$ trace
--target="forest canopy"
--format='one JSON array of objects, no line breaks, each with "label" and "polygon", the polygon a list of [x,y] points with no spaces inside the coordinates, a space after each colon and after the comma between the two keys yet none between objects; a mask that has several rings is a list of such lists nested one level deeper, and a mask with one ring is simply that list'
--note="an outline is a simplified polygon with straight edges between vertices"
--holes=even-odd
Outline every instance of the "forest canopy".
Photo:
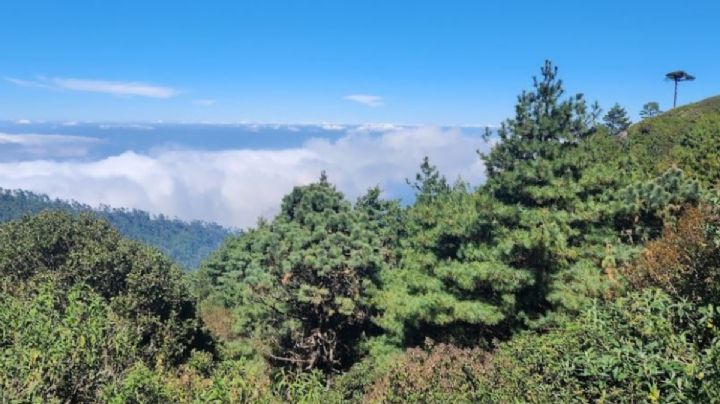
[{"label": "forest canopy", "polygon": [[197,221],[187,222],[162,215],[152,215],[139,209],[121,209],[105,206],[95,209],[90,206],[73,201],[66,201],[55,199],[28,191],[20,190],[9,190],[0,188],[0,223],[18,219],[26,215],[36,214],[46,210],[57,210],[77,214],[84,212],[90,212],[106,220],[127,237],[157,247],[187,270],[196,269],[203,260],[222,243],[223,239],[234,231],[216,224]]}]

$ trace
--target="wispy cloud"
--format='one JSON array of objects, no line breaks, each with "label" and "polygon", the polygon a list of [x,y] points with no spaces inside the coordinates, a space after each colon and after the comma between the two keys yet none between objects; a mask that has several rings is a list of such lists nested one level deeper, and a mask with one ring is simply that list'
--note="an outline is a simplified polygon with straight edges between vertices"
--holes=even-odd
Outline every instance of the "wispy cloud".
[{"label": "wispy cloud", "polygon": [[53,134],[40,134],[32,133],[14,134],[0,133],[0,161],[21,161],[31,159],[60,159],[86,157],[92,148],[100,142],[103,140],[93,137]]},{"label": "wispy cloud", "polygon": [[52,89],[56,89],[53,85],[46,83],[46,79],[42,78],[38,81],[28,80],[10,77],[4,77],[4,80],[18,86],[25,87],[35,88]]},{"label": "wispy cloud", "polygon": [[63,90],[101,93],[119,96],[137,96],[153,98],[170,98],[179,95],[181,91],[174,88],[141,82],[127,81],[118,81],[96,80],[72,78],[49,78],[41,77],[36,80],[28,80],[9,77],[4,77],[5,80],[18,86],[56,90]]},{"label": "wispy cloud", "polygon": [[379,96],[372,95],[366,94],[350,94],[352,95],[347,95],[343,97],[346,100],[352,101],[371,107],[378,107],[384,105],[383,98]]},{"label": "wispy cloud", "polygon": [[100,139],[91,137],[68,135],[46,134],[14,134],[0,133],[0,144],[31,145],[36,146],[40,145],[64,143],[96,143],[100,141]]},{"label": "wispy cloud", "polygon": [[119,129],[125,129],[145,131],[150,131],[155,130],[154,126],[143,124],[101,124],[97,127],[102,130]]},{"label": "wispy cloud", "polygon": [[216,104],[217,104],[217,100],[211,99],[197,99],[193,101],[194,104],[204,106],[212,106]]}]

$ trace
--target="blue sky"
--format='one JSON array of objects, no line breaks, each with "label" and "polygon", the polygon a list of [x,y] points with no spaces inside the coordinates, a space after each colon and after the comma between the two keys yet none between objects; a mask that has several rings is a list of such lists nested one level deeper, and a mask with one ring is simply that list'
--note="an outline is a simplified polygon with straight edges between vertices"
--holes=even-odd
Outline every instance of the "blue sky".
[{"label": "blue sky", "polygon": [[698,76],[698,81],[681,86],[679,101],[688,102],[720,93],[720,25],[720,1],[614,1],[592,2],[566,1],[236,1],[55,1],[11,0],[3,2],[0,31],[0,119],[124,121],[305,122],[463,124],[496,124],[511,114],[516,94],[530,85],[530,80],[546,57],[558,64],[569,91],[581,91],[607,108],[617,101],[635,115],[644,102],[655,99],[667,108],[672,97],[671,85],[662,79],[669,70],[684,69]]}]

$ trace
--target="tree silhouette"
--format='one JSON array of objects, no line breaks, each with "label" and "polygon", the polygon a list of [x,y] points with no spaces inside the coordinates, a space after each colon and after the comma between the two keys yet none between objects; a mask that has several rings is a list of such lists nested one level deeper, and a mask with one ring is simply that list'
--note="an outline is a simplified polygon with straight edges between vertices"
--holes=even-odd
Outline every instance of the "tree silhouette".
[{"label": "tree silhouette", "polygon": [[691,81],[695,80],[695,77],[682,70],[674,71],[666,74],[666,78],[674,81],[674,93],[673,108],[675,108],[677,99],[677,90],[678,82],[683,81]]}]

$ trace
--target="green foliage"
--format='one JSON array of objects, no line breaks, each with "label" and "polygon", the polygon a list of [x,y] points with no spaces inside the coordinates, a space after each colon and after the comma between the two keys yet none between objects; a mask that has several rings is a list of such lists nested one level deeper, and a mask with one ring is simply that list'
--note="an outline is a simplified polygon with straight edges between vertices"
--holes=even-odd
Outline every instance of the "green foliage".
[{"label": "green foliage", "polygon": [[318,183],[296,188],[284,198],[280,213],[271,223],[261,222],[258,227],[230,241],[202,267],[200,277],[217,286],[219,293],[213,298],[238,308],[236,329],[241,336],[258,342],[262,354],[276,362],[311,369],[318,368],[327,370],[351,365],[356,355],[357,344],[367,332],[371,332],[370,319],[373,313],[369,297],[378,283],[378,273],[392,254],[393,235],[375,232],[381,225],[378,221],[390,220],[391,207],[380,204],[375,191],[363,198],[355,209],[325,179]]},{"label": "green foliage", "polygon": [[717,370],[720,348],[719,310],[714,306],[695,306],[687,302],[675,300],[658,290],[650,289],[619,298],[611,303],[596,301],[587,306],[577,318],[557,322],[556,326],[545,332],[525,332],[502,344],[491,353],[442,345],[411,349],[392,366],[389,372],[378,378],[363,398],[363,402],[423,402],[432,403],[455,402],[461,403],[486,402],[716,402],[720,389],[720,374]]},{"label": "green foliage", "polygon": [[137,360],[138,337],[131,323],[115,315],[103,299],[83,284],[78,284],[66,291],[49,279],[35,283],[15,285],[3,281],[0,293],[0,400],[12,402],[93,402],[99,400],[104,386],[120,377],[124,369]]},{"label": "green foliage", "polygon": [[46,210],[59,210],[74,214],[90,212],[106,220],[120,231],[124,236],[156,247],[180,264],[185,269],[193,269],[198,267],[200,262],[216,249],[231,232],[227,229],[216,224],[197,221],[186,222],[161,215],[154,216],[138,209],[116,209],[105,206],[95,209],[89,206],[73,201],[52,200],[46,196],[20,190],[7,190],[0,188],[0,223],[18,219],[26,215],[36,214]]},{"label": "green foliage", "polygon": [[557,69],[547,62],[533,91],[523,93],[518,99],[515,118],[506,121],[499,131],[500,142],[484,157],[488,173],[487,185],[472,192],[462,182],[452,188],[426,158],[413,186],[418,191],[416,203],[406,212],[399,266],[383,272],[382,289],[376,299],[381,310],[377,323],[400,345],[418,345],[426,337],[462,345],[487,345],[495,338],[507,338],[522,325],[546,322],[559,311],[579,311],[590,298],[608,296],[617,285],[617,268],[631,259],[639,244],[658,236],[665,220],[672,218],[682,204],[700,199],[700,184],[684,177],[677,168],[645,182],[631,159],[624,158],[624,140],[611,136],[595,124],[597,108],[588,108],[581,94],[563,100],[562,82],[557,79]]},{"label": "green foliage", "polygon": [[618,227],[624,229],[622,236],[630,243],[644,243],[659,236],[663,228],[665,222],[672,220],[686,205],[699,202],[702,197],[702,190],[697,180],[687,178],[682,171],[676,168],[672,168],[659,177],[646,181],[639,181],[622,189],[618,193],[619,214],[616,218]]},{"label": "green foliage", "polygon": [[714,307],[696,307],[688,303],[674,301],[656,289],[619,299],[611,304],[597,303],[587,308],[577,319],[569,321],[560,328],[543,335],[525,334],[502,346],[493,356],[488,372],[480,377],[478,395],[480,400],[493,402],[714,402],[720,392],[720,374],[717,370],[720,345],[720,332],[715,324],[720,318],[720,312]]},{"label": "green foliage", "polygon": [[200,328],[194,302],[188,291],[181,271],[159,252],[123,238],[108,223],[89,214],[82,214],[76,217],[60,212],[48,212],[0,225],[0,281],[21,284],[39,277],[50,277],[60,291],[68,291],[78,284],[85,284],[106,301],[114,312],[131,322],[141,339],[140,346],[142,356],[151,364],[158,360],[176,363],[187,357],[193,348],[205,349],[210,341]]},{"label": "green foliage", "polygon": [[585,297],[601,295],[607,287],[599,265],[607,243],[611,241],[614,230],[607,225],[612,213],[608,203],[612,190],[620,187],[627,178],[617,174],[620,167],[602,161],[610,150],[616,150],[617,146],[596,128],[597,107],[588,108],[581,94],[563,100],[562,82],[556,78],[557,69],[545,63],[542,80],[535,80],[535,91],[523,93],[518,99],[515,118],[506,122],[500,132],[501,141],[485,159],[489,175],[486,189],[497,200],[497,204],[487,206],[486,213],[497,225],[493,240],[496,259],[512,267],[529,272],[533,280],[533,287],[520,292],[522,311],[532,317],[554,307],[577,309]]},{"label": "green foliage", "polygon": [[427,156],[424,158],[419,171],[416,175],[415,181],[405,180],[416,192],[416,202],[421,204],[430,202],[434,199],[450,192],[451,188],[445,177],[441,175],[435,166],[431,164]]},{"label": "green foliage", "polygon": [[627,130],[631,124],[630,120],[625,109],[616,103],[607,113],[603,118],[603,121],[608,130],[611,135],[617,135]]},{"label": "green foliage", "polygon": [[638,166],[638,171],[649,176],[659,175],[674,166],[681,169],[689,175],[697,179],[706,187],[717,186],[720,182],[720,126],[720,97],[713,97],[700,102],[680,107],[651,118],[646,119],[628,129],[626,152]]},{"label": "green foliage", "polygon": [[145,364],[139,363],[128,371],[124,378],[117,384],[109,386],[104,393],[104,401],[114,404],[118,404],[129,403],[133,404],[154,403],[166,403],[175,402],[172,392],[164,382],[159,374],[149,369]]},{"label": "green foliage", "polygon": [[406,214],[406,236],[402,241],[402,258],[398,268],[390,268],[383,272],[383,289],[375,298],[383,314],[376,321],[399,343],[412,345],[421,343],[426,336],[466,344],[476,344],[494,336],[507,326],[507,314],[512,314],[515,303],[515,292],[531,282],[528,274],[499,263],[481,261],[490,254],[482,243],[490,229],[478,219],[476,205],[482,202],[480,194],[468,192],[462,183],[444,193],[417,202]]}]

